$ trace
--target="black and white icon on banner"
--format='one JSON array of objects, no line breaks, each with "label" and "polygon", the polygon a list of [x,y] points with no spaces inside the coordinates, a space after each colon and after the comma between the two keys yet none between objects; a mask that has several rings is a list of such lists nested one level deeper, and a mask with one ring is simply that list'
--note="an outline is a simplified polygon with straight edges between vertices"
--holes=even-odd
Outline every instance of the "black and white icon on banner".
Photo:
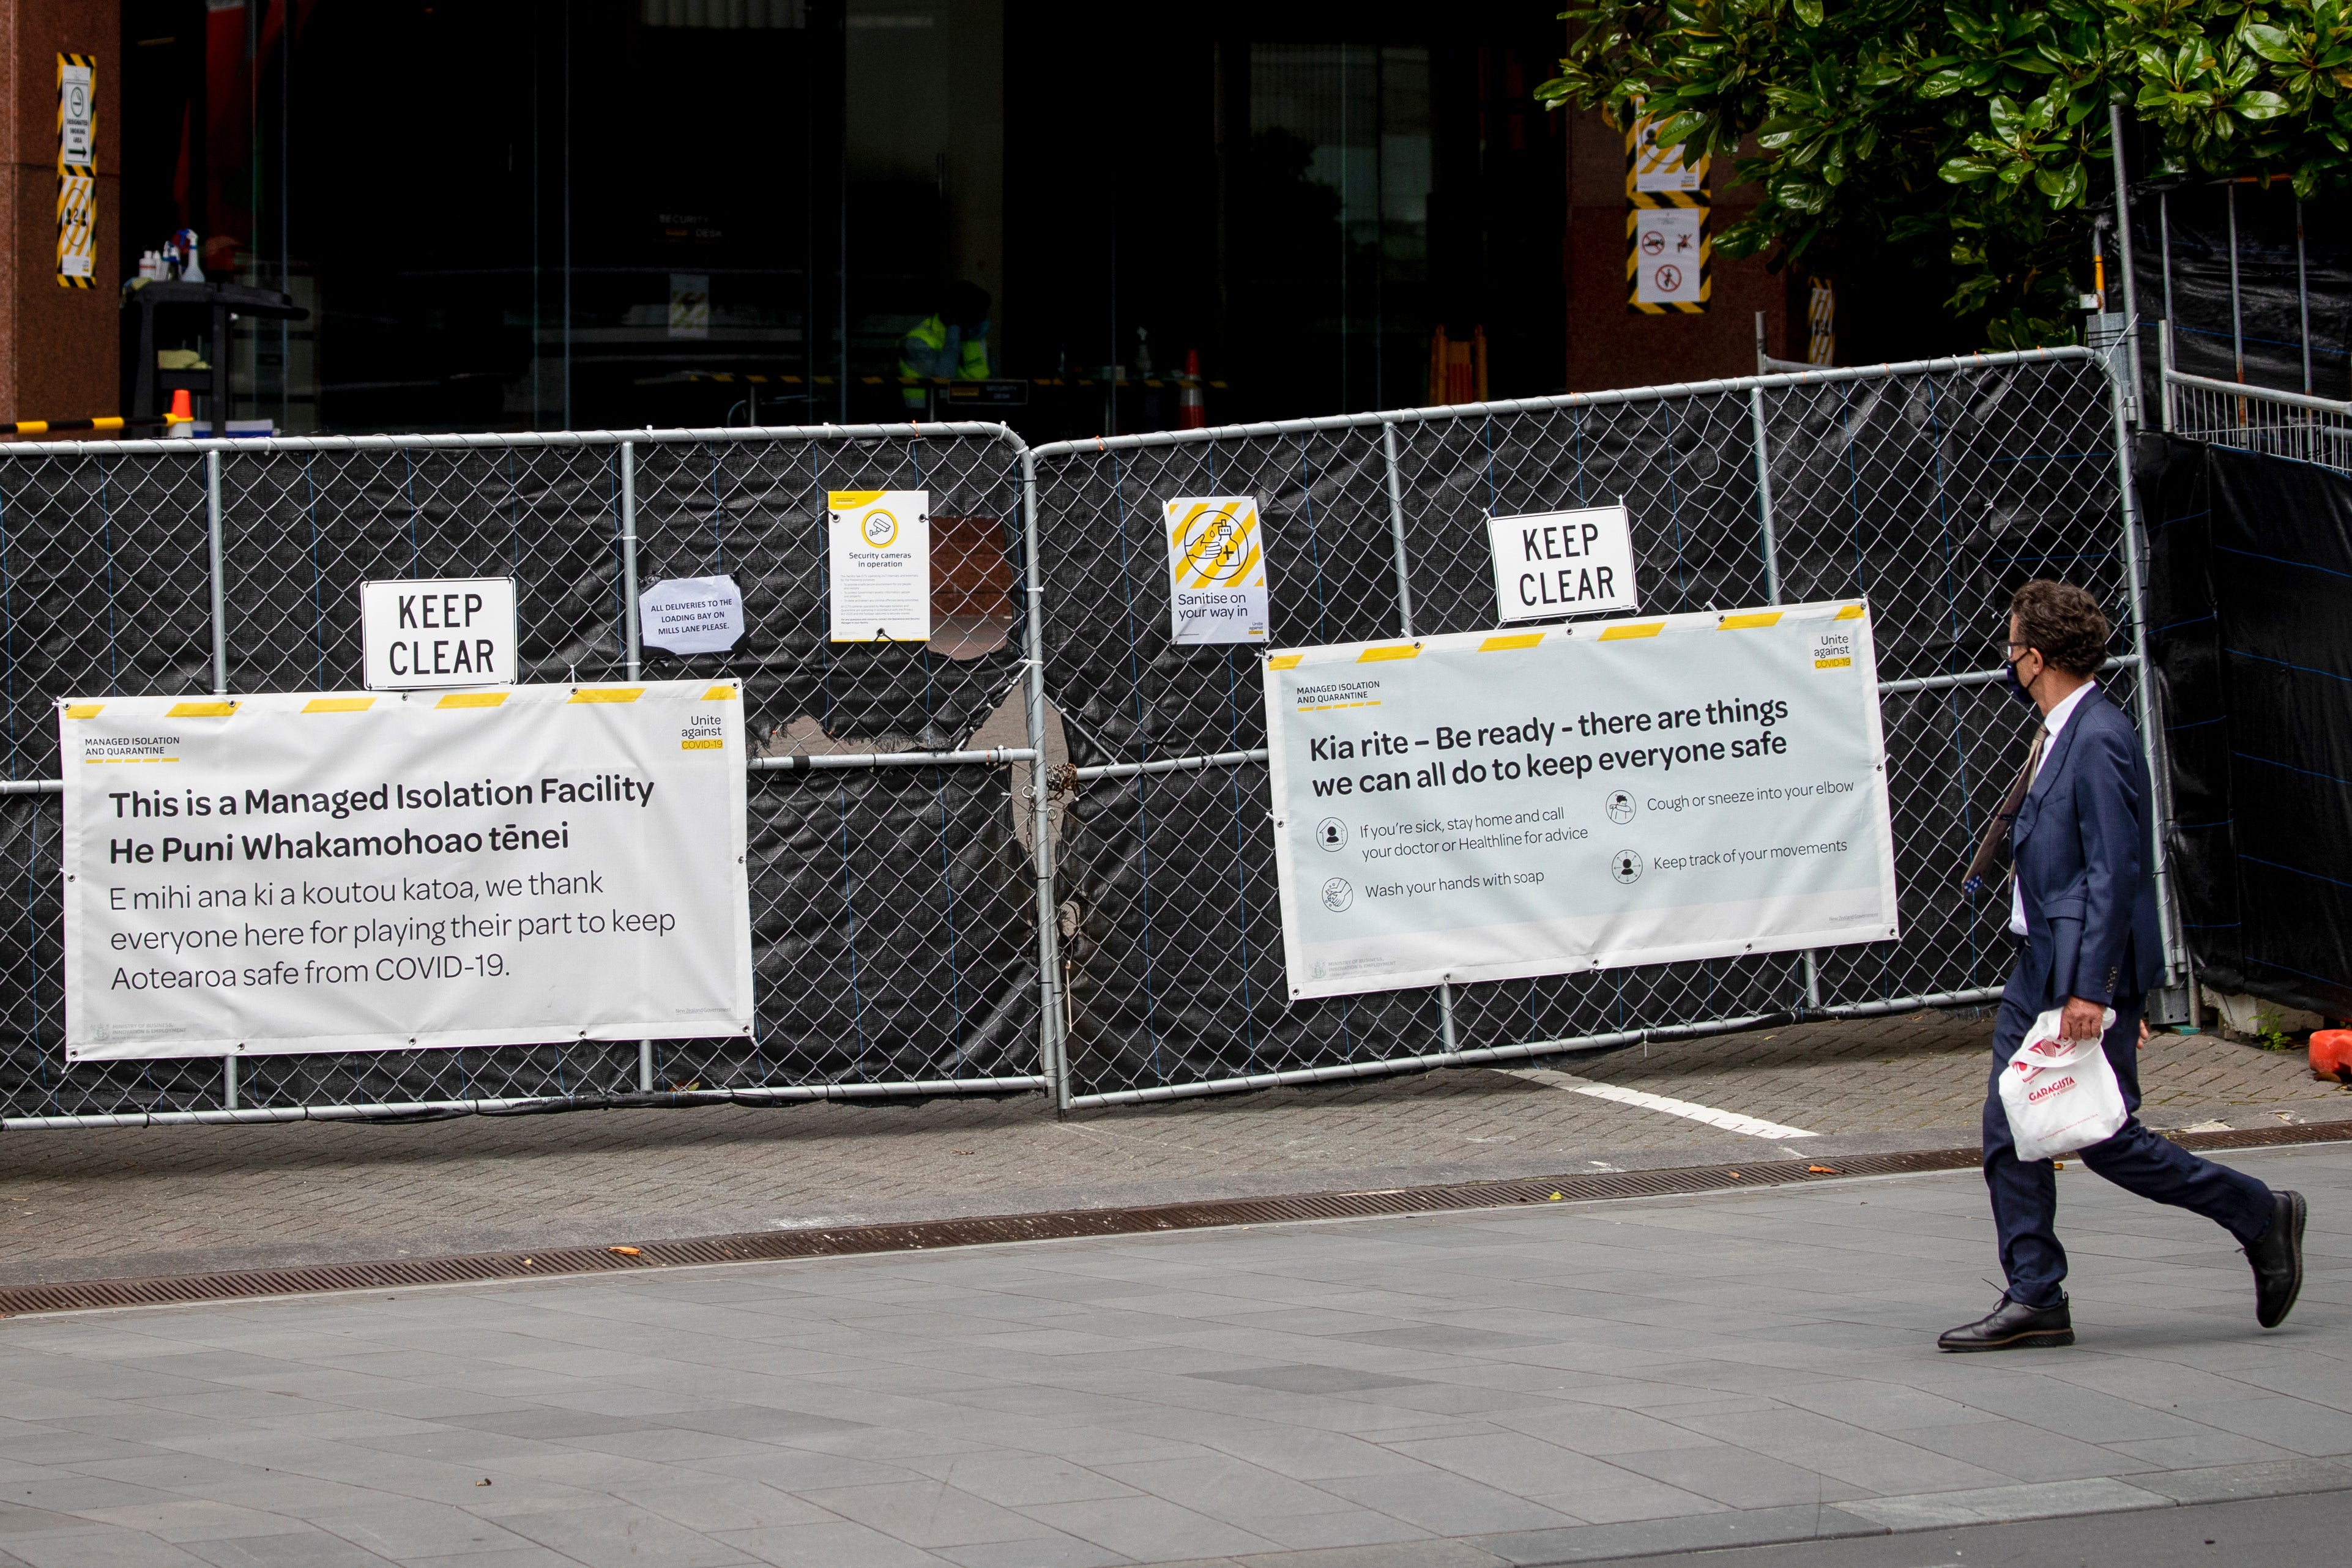
[{"label": "black and white icon on banner", "polygon": [[1344,878],[1332,877],[1322,885],[1320,896],[1324,908],[1332,913],[1343,912],[1351,906],[1354,895],[1352,884]]},{"label": "black and white icon on banner", "polygon": [[1622,850],[1612,854],[1611,861],[1611,873],[1615,881],[1622,884],[1631,884],[1639,881],[1644,870],[1644,863],[1642,855],[1629,850]]},{"label": "black and white icon on banner", "polygon": [[1605,803],[1605,810],[1612,821],[1622,825],[1631,821],[1635,813],[1634,798],[1626,790],[1620,789],[1610,792]]},{"label": "black and white icon on banner", "polygon": [[1328,852],[1337,852],[1345,848],[1348,841],[1348,826],[1337,817],[1326,817],[1318,822],[1316,831],[1316,841],[1319,848]]}]

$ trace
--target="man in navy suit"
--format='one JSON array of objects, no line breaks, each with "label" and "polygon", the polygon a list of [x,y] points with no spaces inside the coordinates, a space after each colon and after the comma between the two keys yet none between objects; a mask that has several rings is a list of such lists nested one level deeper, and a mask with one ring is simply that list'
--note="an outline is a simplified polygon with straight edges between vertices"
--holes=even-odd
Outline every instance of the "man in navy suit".
[{"label": "man in navy suit", "polygon": [[2010,927],[2019,956],[1998,1011],[1991,1078],[1982,1118],[1983,1160],[2008,1289],[1991,1314],[1940,1336],[1943,1351],[1983,1351],[2072,1344],[2064,1252],[2055,1234],[2056,1186],[2052,1163],[2017,1158],[1999,1089],[2000,1075],[2039,1013],[2063,1005],[2062,1036],[2071,1040],[2100,1037],[2105,1009],[2116,1013],[2101,1041],[2130,1113],[2119,1133],[2080,1152],[2088,1167],[2130,1191],[2211,1218],[2237,1238],[2253,1267],[2259,1324],[2273,1328],[2288,1315],[2301,1286],[2305,1199],[2191,1154],[2140,1124],[2137,1064],[2145,996],[2162,977],[2163,956],[2149,852],[2151,795],[2137,730],[2092,679],[2105,657],[2109,628],[2094,598],[2073,586],[2038,579],[2012,596],[2004,677],[2013,695],[2043,715],[2033,751],[1969,873],[1979,886],[2004,828],[2014,862]]}]

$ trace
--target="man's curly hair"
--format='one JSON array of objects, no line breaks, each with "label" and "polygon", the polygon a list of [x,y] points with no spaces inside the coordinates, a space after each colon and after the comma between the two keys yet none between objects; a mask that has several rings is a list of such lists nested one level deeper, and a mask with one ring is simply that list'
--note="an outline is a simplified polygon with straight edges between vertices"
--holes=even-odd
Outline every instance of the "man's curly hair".
[{"label": "man's curly hair", "polygon": [[2055,580],[2038,579],[2026,582],[2013,594],[2010,610],[2017,621],[2019,639],[2025,646],[2039,652],[2049,665],[2070,674],[2087,677],[2095,674],[2105,659],[2110,629],[2108,622],[2091,595],[2080,588]]}]

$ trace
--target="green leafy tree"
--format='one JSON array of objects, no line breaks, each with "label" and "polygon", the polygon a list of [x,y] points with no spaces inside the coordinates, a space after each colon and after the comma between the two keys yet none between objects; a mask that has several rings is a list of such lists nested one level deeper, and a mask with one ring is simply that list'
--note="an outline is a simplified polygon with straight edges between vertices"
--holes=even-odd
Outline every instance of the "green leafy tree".
[{"label": "green leafy tree", "polygon": [[1728,256],[1767,252],[1822,273],[1895,266],[1979,341],[2011,348],[2071,340],[2075,296],[2086,289],[2093,207],[2112,202],[2108,103],[2126,105],[2135,176],[2282,176],[2304,197],[2352,185],[2352,0],[2062,0],[2047,5],[1901,0],[1590,0],[1563,15],[1571,35],[1559,76],[1538,90],[1550,105],[1601,109],[1621,128],[1639,110],[1659,118],[1660,141],[1736,162],[1738,178],[1760,189],[1759,204],[1717,240]]}]

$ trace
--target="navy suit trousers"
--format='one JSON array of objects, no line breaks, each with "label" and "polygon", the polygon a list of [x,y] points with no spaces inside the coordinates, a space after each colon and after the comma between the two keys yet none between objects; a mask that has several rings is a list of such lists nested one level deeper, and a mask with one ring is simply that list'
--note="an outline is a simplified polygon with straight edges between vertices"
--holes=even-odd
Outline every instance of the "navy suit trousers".
[{"label": "navy suit trousers", "polygon": [[[2028,988],[2022,974],[2013,975],[1998,1011],[1993,1063],[1982,1120],[1983,1172],[1989,1186],[2009,1299],[2036,1308],[2060,1302],[2068,1262],[2054,1229],[2057,1193],[2051,1161],[2021,1162],[2016,1155],[1999,1088],[2000,1075],[2041,1010],[2040,988]],[[2137,1034],[2142,998],[2117,997],[2116,1021],[2102,1041],[2131,1114],[2116,1135],[2078,1152],[2093,1171],[2139,1196],[2201,1214],[2228,1229],[2243,1245],[2263,1235],[2272,1216],[2272,1191],[2257,1179],[2202,1158],[2148,1129],[2138,1121]]]}]

